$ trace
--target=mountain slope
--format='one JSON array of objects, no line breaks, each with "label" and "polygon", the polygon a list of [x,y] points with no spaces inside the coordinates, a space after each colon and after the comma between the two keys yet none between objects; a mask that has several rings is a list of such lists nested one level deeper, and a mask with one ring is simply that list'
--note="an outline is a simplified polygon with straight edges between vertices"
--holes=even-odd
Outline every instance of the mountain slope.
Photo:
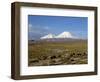
[{"label": "mountain slope", "polygon": [[71,36],[73,35],[69,32],[64,32],[55,37],[58,38],[74,38],[74,36]]},{"label": "mountain slope", "polygon": [[42,37],[39,39],[55,39],[56,38],[62,39],[66,38],[64,39],[70,38],[75,39],[75,35],[74,37],[70,32],[62,32],[62,33],[56,36],[52,34],[49,34]]},{"label": "mountain slope", "polygon": [[46,35],[40,38],[41,39],[46,39],[55,38],[55,35],[51,34],[47,34],[49,35]]}]

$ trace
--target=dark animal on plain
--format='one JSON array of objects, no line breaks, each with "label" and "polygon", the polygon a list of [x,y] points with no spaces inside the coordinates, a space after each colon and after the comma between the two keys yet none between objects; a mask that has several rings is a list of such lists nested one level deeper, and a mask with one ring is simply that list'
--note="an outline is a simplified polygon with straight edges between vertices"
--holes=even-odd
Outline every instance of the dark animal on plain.
[{"label": "dark animal on plain", "polygon": [[84,52],[83,54],[86,55],[88,54]]},{"label": "dark animal on plain", "polygon": [[58,55],[58,57],[61,57],[61,55]]},{"label": "dark animal on plain", "polygon": [[57,57],[55,56],[51,56],[51,59],[55,59]]},{"label": "dark animal on plain", "polygon": [[79,56],[81,56],[81,53],[76,54]]},{"label": "dark animal on plain", "polygon": [[71,59],[71,61],[74,61],[74,59]]},{"label": "dark animal on plain", "polygon": [[69,56],[74,56],[76,54],[74,53],[73,53]]},{"label": "dark animal on plain", "polygon": [[75,55],[75,53],[72,54]]},{"label": "dark animal on plain", "polygon": [[75,56],[75,53],[73,53],[72,56]]}]

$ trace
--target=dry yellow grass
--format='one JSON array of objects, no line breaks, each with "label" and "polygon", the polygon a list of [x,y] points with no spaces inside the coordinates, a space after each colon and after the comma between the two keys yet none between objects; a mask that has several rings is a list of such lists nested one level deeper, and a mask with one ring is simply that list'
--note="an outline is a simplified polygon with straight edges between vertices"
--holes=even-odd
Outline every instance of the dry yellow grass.
[{"label": "dry yellow grass", "polygon": [[[87,41],[76,41],[74,42],[40,42],[28,44],[28,59],[29,57],[28,62],[29,66],[41,66],[52,65],[56,65],[67,64],[65,65],[70,64],[86,64],[87,62],[87,54],[88,56],[87,51]],[[52,58],[53,57],[55,58]]]}]

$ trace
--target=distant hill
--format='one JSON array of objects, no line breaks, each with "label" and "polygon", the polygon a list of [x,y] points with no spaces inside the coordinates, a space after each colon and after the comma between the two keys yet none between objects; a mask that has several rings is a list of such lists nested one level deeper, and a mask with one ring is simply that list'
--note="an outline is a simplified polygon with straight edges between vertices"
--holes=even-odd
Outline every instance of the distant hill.
[{"label": "distant hill", "polygon": [[67,43],[76,42],[87,42],[87,40],[85,39],[78,39],[66,38],[53,38],[51,39],[44,39],[40,40],[42,39],[38,40],[29,40],[29,43],[42,43],[40,42],[46,43],[44,42],[48,43],[46,42],[50,43],[53,42],[54,43],[58,43],[69,42]]},{"label": "distant hill", "polygon": [[69,42],[72,41],[70,42],[75,41],[87,41],[84,39],[79,39],[67,38],[54,38],[50,39],[44,39],[39,41],[53,42]]}]

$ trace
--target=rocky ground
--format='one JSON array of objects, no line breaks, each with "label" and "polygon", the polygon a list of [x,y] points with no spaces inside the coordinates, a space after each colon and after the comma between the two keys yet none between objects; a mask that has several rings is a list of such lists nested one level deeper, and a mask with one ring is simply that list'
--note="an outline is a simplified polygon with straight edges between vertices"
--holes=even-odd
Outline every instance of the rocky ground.
[{"label": "rocky ground", "polygon": [[[56,65],[60,65],[73,64],[87,64],[87,52],[82,52],[84,53],[80,52],[74,53],[75,52],[71,53],[70,53],[67,51],[54,49],[53,52],[54,53],[56,52],[55,56],[53,53],[53,55],[51,55],[47,56],[47,55],[35,58],[30,59],[29,62],[29,66],[43,66]],[[61,54],[56,54],[59,53]]]},{"label": "rocky ground", "polygon": [[43,66],[58,65],[62,65],[77,64],[87,64],[88,55],[87,52],[87,42],[86,40],[82,40],[78,41],[74,40],[76,41],[68,41],[64,42],[66,41],[60,42],[54,42],[50,41],[52,42],[45,41],[41,42],[42,41],[38,42],[32,42],[30,43],[29,41],[28,48],[28,66]]}]

